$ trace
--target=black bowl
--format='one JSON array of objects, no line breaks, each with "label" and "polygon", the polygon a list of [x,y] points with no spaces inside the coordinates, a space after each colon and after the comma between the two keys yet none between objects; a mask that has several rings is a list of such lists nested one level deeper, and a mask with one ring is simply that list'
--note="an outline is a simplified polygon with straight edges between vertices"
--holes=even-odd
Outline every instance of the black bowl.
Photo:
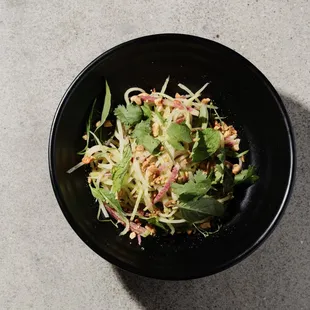
[{"label": "black bowl", "polygon": [[[294,172],[294,145],[292,131],[287,114],[279,96],[268,80],[247,60],[227,47],[205,39],[186,35],[172,34],[164,34],[139,38],[120,45],[102,54],[84,69],[73,82],[61,101],[55,116],[51,132],[49,146],[49,165],[52,183],[59,204],[70,225],[85,243],[102,257],[119,267],[141,275],[163,279],[191,279],[213,274],[231,266],[244,258],[260,245],[272,231],[282,215],[292,188]],[[257,167],[260,180],[249,188],[240,188],[236,194],[236,198],[230,207],[231,213],[221,231],[217,234],[207,238],[199,235],[147,238],[143,240],[142,248],[128,238],[119,236],[119,232],[111,223],[101,223],[96,220],[97,209],[87,186],[85,170],[81,169],[69,175],[66,171],[80,161],[80,157],[77,153],[84,145],[81,139],[92,102],[97,97],[101,103],[104,96],[104,80],[108,80],[112,92],[113,106],[123,103],[123,93],[128,87],[137,86],[147,89],[160,87],[169,74],[172,78],[167,92],[176,92],[178,81],[197,91],[206,81],[212,82],[203,94],[214,99],[221,110],[221,114],[228,117],[228,122],[234,124],[242,138],[242,149],[250,149],[249,162]]]}]

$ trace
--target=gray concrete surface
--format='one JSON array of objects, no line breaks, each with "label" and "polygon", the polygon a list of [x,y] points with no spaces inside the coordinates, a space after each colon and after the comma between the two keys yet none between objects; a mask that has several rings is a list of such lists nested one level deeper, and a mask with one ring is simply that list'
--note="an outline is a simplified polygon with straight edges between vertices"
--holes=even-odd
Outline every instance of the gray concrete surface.
[{"label": "gray concrete surface", "polygon": [[[310,139],[310,86],[310,3],[305,0],[286,1],[282,0],[231,1],[123,0],[67,0],[1,0],[0,5],[0,154],[0,309],[231,309],[310,309]],[[178,283],[157,281],[138,277],[117,270],[90,250],[74,233],[60,211],[50,185],[47,161],[47,147],[50,127],[55,110],[62,95],[74,77],[97,55],[123,41],[143,35],[162,32],[177,32],[193,34],[216,40],[238,51],[255,64],[272,82],[283,98],[295,129],[298,157],[295,190],[285,216],[271,237],[253,255],[234,267],[219,274],[199,280]]]}]

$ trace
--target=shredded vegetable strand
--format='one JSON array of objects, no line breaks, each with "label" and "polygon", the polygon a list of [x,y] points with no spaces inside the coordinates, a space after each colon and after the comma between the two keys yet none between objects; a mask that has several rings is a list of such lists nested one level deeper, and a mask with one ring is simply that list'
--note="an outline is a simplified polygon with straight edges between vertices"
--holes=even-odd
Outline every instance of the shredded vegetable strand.
[{"label": "shredded vegetable strand", "polygon": [[[238,152],[240,140],[235,129],[224,123],[217,110],[218,109],[209,98],[200,98],[208,83],[206,83],[195,93],[180,82],[179,87],[185,94],[177,94],[173,97],[165,93],[171,77],[167,77],[159,93],[154,91],[149,94],[139,87],[129,88],[124,94],[125,105],[118,106],[113,113],[117,116],[115,130],[106,141],[101,141],[95,132],[102,126],[111,128],[115,118],[110,118],[111,98],[110,88],[107,83],[104,104],[99,125],[93,130],[92,125],[96,123],[93,118],[94,102],[86,128],[86,146],[80,154],[84,155],[81,161],[66,172],[71,173],[85,165],[89,166],[88,182],[93,195],[99,204],[97,219],[102,222],[111,222],[115,225],[120,224],[124,227],[119,235],[129,234],[131,240],[135,238],[140,246],[142,238],[160,232],[173,234],[181,232],[198,232],[206,236],[216,232],[220,227],[219,221],[228,203],[233,197],[233,186],[242,182],[254,183],[257,179],[253,165],[244,170],[245,155],[248,151]],[[130,98],[132,92],[138,94]]]}]

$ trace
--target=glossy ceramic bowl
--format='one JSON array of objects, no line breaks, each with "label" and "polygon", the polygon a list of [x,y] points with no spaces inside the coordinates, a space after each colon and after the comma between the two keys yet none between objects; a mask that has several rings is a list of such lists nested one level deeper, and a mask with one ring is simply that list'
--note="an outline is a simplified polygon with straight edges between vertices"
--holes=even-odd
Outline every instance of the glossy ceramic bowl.
[{"label": "glossy ceramic bowl", "polygon": [[[247,256],[260,245],[272,231],[282,215],[292,187],[294,171],[294,147],[292,131],[287,114],[278,94],[264,75],[247,60],[229,48],[209,40],[186,35],[172,34],[164,34],[139,38],[120,45],[102,54],[85,68],[72,83],[61,101],[53,121],[49,145],[49,165],[52,184],[59,204],[66,218],[74,230],[87,245],[102,257],[119,267],[141,275],[163,279],[191,279],[213,274],[231,266]],[[167,92],[173,94],[177,89],[177,83],[181,82],[193,90],[197,90],[207,81],[211,82],[203,95],[213,98],[220,109],[220,114],[228,117],[227,121],[236,127],[242,139],[241,148],[251,150],[246,160],[258,168],[259,181],[250,187],[237,189],[235,200],[230,205],[231,212],[220,232],[206,239],[200,234],[145,238],[141,247],[129,240],[128,236],[120,237],[119,232],[111,223],[101,223],[96,220],[97,208],[87,186],[86,173],[82,168],[69,175],[65,172],[81,160],[77,153],[85,146],[81,137],[84,133],[85,125],[93,100],[97,97],[100,102],[104,99],[104,80],[108,80],[111,90],[114,107],[123,102],[123,94],[128,87],[137,86],[147,89],[160,87],[168,75],[172,78]]]}]

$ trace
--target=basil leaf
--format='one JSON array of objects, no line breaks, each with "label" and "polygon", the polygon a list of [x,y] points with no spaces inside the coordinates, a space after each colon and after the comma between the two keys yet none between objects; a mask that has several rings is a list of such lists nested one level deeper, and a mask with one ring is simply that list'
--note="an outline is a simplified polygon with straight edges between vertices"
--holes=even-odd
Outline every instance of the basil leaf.
[{"label": "basil leaf", "polygon": [[132,155],[131,149],[129,145],[126,145],[124,149],[123,155],[122,159],[118,165],[113,167],[112,172],[112,177],[113,183],[111,191],[115,193],[118,192],[121,188],[126,174],[128,170]]},{"label": "basil leaf", "polygon": [[204,220],[210,216],[221,216],[224,214],[225,208],[223,204],[219,202],[215,199],[211,197],[201,197],[201,198],[197,200],[193,200],[186,203],[184,203],[179,206],[181,213],[182,217],[187,221],[191,223],[193,223]]},{"label": "basil leaf", "polygon": [[196,135],[196,141],[193,147],[192,154],[193,163],[194,162],[198,162],[202,161],[206,159],[212,155],[219,149],[221,140],[221,136],[220,132],[215,130],[211,128],[207,128],[205,129],[197,132]]}]

